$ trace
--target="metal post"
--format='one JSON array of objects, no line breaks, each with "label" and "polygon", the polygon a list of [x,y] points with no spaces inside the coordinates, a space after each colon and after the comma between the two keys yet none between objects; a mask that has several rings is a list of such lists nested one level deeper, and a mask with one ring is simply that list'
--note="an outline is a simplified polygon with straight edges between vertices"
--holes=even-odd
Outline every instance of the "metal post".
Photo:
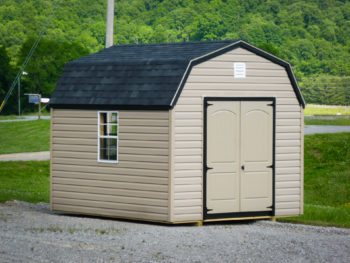
[{"label": "metal post", "polygon": [[39,106],[38,114],[38,118],[40,121],[41,115],[41,95],[39,95],[39,99],[38,108]]},{"label": "metal post", "polygon": [[108,0],[107,5],[107,10],[106,29],[106,48],[108,48],[112,46],[113,44],[113,33],[114,15],[114,0]]},{"label": "metal post", "polygon": [[20,117],[21,112],[20,111],[20,83],[21,75],[18,80],[18,116]]}]

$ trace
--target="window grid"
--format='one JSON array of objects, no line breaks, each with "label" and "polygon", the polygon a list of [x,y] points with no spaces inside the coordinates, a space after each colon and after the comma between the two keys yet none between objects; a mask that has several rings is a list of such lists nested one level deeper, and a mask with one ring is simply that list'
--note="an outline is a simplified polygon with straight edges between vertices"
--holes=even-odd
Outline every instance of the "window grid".
[{"label": "window grid", "polygon": [[116,111],[99,111],[98,114],[98,161],[101,162],[114,163],[118,163],[118,148],[119,140],[118,136],[119,130],[119,113]]}]

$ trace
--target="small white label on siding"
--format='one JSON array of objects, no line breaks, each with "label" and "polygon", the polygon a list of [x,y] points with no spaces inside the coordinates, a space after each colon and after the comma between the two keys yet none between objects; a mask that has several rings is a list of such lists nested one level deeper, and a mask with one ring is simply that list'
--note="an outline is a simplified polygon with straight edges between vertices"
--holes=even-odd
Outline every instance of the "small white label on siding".
[{"label": "small white label on siding", "polygon": [[234,63],[234,78],[245,78],[246,76],[246,64],[242,62],[236,62],[238,63]]}]

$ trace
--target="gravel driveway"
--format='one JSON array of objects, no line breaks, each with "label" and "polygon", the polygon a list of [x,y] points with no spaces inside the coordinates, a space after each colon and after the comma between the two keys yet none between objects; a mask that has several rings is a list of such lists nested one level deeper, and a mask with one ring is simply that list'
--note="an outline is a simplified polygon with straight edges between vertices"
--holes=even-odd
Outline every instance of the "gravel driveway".
[{"label": "gravel driveway", "polygon": [[350,262],[350,230],[346,229],[318,227],[277,223],[266,221],[235,223],[207,224],[202,227],[152,224],[138,222],[54,214],[49,211],[49,207],[47,203],[33,204],[16,201],[11,201],[0,205],[0,262]]}]

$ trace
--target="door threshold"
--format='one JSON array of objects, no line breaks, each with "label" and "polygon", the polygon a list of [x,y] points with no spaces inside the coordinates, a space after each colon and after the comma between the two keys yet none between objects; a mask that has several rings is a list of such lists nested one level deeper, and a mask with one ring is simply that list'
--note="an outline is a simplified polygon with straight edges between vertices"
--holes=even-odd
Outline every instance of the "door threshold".
[{"label": "door threshold", "polygon": [[270,219],[275,218],[272,216],[255,216],[250,217],[241,217],[225,218],[209,219],[202,220],[205,222],[210,222],[227,221],[231,221],[248,220],[265,219]]}]

